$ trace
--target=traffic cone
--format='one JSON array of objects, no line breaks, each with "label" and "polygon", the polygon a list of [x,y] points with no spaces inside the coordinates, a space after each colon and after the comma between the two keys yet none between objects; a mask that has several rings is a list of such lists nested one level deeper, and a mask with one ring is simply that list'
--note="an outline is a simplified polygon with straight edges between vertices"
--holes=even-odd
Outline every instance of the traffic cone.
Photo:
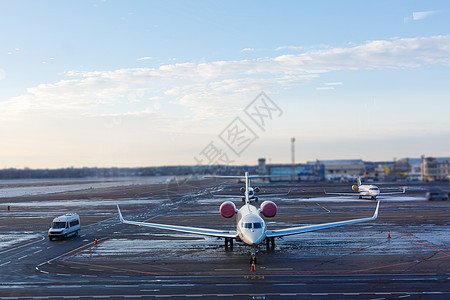
[{"label": "traffic cone", "polygon": [[388,235],[387,238],[390,239],[391,238],[390,231],[388,231]]},{"label": "traffic cone", "polygon": [[255,272],[255,265],[254,260],[252,263],[250,272]]},{"label": "traffic cone", "polygon": [[97,245],[98,243],[97,238],[95,238],[94,244]]},{"label": "traffic cone", "polygon": [[8,204],[7,210],[10,211],[10,206]]}]

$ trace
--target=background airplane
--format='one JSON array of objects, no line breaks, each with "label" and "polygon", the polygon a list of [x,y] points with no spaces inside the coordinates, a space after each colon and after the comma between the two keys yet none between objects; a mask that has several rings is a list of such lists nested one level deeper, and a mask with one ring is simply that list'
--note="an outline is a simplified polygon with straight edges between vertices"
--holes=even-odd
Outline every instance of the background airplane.
[{"label": "background airplane", "polygon": [[406,187],[403,187],[403,191],[393,192],[386,192],[380,193],[380,189],[376,185],[368,184],[364,184],[364,186],[361,182],[361,177],[358,177],[358,184],[352,185],[352,189],[358,193],[353,192],[349,193],[327,192],[324,190],[325,194],[333,195],[337,195],[352,196],[358,195],[360,200],[364,197],[369,197],[373,200],[376,200],[376,197],[380,195],[385,195],[404,194],[406,191]]},{"label": "background airplane", "polygon": [[[284,196],[290,194],[290,189],[289,191],[285,193],[271,194],[266,194],[258,195],[256,194],[260,192],[260,187],[251,187],[249,184],[248,191],[248,198],[250,202],[258,202],[259,198],[262,198],[278,196]],[[204,176],[204,178],[218,178],[239,179],[245,179],[245,176]],[[243,195],[242,200],[245,204],[246,199],[245,194],[246,188],[241,186],[240,191]],[[213,195],[216,197],[236,197],[236,195],[216,194]],[[249,176],[249,178],[269,178],[273,176],[259,175],[257,176]]]},{"label": "background airplane", "polygon": [[275,245],[274,238],[280,237],[308,232],[322,229],[374,220],[378,217],[379,201],[372,217],[371,217],[319,224],[294,227],[276,230],[268,230],[266,223],[262,217],[270,218],[275,216],[277,212],[277,207],[275,203],[271,201],[266,201],[262,202],[259,208],[252,205],[249,195],[250,188],[250,179],[259,176],[249,176],[247,171],[244,176],[228,176],[224,178],[241,178],[245,179],[245,189],[244,194],[245,200],[245,204],[238,210],[233,202],[227,200],[221,204],[219,210],[221,215],[226,218],[230,218],[236,215],[236,230],[230,231],[183,226],[131,221],[124,219],[120,210],[119,205],[117,205],[120,221],[125,224],[150,227],[206,236],[211,236],[225,239],[225,248],[233,248],[233,240],[241,241],[252,247],[251,259],[251,263],[256,263],[256,246],[266,240],[267,249],[274,249]]}]

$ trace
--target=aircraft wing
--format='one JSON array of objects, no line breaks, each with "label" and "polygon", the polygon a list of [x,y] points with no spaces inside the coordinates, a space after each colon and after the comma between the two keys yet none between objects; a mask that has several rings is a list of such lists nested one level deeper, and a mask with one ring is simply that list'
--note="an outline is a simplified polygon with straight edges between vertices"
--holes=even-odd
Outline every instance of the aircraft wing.
[{"label": "aircraft wing", "polygon": [[224,231],[212,229],[199,228],[183,226],[152,223],[143,222],[129,221],[124,219],[122,215],[120,210],[119,205],[117,205],[120,221],[125,224],[135,225],[140,226],[150,227],[169,230],[187,233],[194,234],[209,236],[225,238],[236,238],[238,235],[236,231]]},{"label": "aircraft wing", "polygon": [[284,236],[298,234],[318,230],[323,229],[340,226],[351,224],[362,222],[371,221],[377,219],[380,201],[378,201],[376,209],[373,216],[368,218],[354,219],[350,220],[342,221],[327,223],[294,227],[284,229],[269,231],[266,232],[266,237],[280,237]]},{"label": "aircraft wing", "polygon": [[[269,197],[278,196],[282,196],[289,195],[290,191],[290,189],[287,193],[273,194],[261,194],[255,195],[255,197],[260,198]],[[244,195],[233,195],[219,194],[215,194],[212,196],[219,197],[232,197],[236,198],[239,197],[244,197]]]},{"label": "aircraft wing", "polygon": [[359,192],[354,192],[344,193],[330,192],[326,192],[324,189],[324,193],[330,195],[337,195],[350,196],[348,195],[352,196],[359,195]]},{"label": "aircraft wing", "polygon": [[380,190],[380,196],[389,195],[404,194],[406,191],[406,186],[405,188],[404,186],[403,191],[391,192],[381,192]]}]

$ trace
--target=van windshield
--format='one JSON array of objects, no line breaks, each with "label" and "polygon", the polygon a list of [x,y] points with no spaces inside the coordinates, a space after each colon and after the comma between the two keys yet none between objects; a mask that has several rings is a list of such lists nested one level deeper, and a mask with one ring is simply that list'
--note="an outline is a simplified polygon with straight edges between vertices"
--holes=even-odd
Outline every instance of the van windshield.
[{"label": "van windshield", "polygon": [[65,228],[66,226],[66,222],[52,222],[51,227],[51,228],[55,229],[60,228]]}]

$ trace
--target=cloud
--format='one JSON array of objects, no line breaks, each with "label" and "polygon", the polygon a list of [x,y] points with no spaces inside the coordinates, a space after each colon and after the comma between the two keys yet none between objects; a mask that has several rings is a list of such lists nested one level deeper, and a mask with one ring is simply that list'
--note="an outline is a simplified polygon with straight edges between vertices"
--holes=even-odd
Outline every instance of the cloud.
[{"label": "cloud", "polygon": [[150,60],[154,58],[152,57],[140,57],[142,58],[138,58],[137,61],[141,61]]},{"label": "cloud", "polygon": [[[55,83],[43,84],[27,89],[27,94],[21,95],[0,103],[0,116],[9,117],[26,112],[44,111],[75,112],[81,115],[124,114],[143,112],[154,103],[149,104],[154,98],[190,110],[196,118],[223,118],[241,108],[246,99],[251,99],[260,91],[280,88],[285,89],[317,78],[323,73],[344,70],[366,70],[415,68],[426,65],[437,65],[450,66],[450,36],[439,36],[369,41],[360,45],[311,51],[293,55],[284,55],[247,60],[216,61],[205,63],[195,63],[191,62],[168,64],[155,68],[129,68],[113,70],[85,72],[81,71],[69,71],[65,73],[65,79]],[[331,90],[343,82],[328,82],[317,90]]]},{"label": "cloud", "polygon": [[240,51],[243,52],[250,52],[254,51],[254,48],[244,48]]},{"label": "cloud", "polygon": [[280,46],[275,49],[276,51],[285,50],[296,50],[301,51],[299,50],[304,50],[305,48],[301,46]]},{"label": "cloud", "polygon": [[420,20],[422,20],[431,16],[437,13],[437,11],[421,11],[419,12],[413,12],[412,15],[413,17],[411,18],[415,21]]},{"label": "cloud", "polygon": [[316,90],[334,90],[335,88],[331,86],[326,86],[328,87],[317,87]]},{"label": "cloud", "polygon": [[5,79],[6,75],[6,72],[2,69],[0,69],[0,80],[1,80]]}]

